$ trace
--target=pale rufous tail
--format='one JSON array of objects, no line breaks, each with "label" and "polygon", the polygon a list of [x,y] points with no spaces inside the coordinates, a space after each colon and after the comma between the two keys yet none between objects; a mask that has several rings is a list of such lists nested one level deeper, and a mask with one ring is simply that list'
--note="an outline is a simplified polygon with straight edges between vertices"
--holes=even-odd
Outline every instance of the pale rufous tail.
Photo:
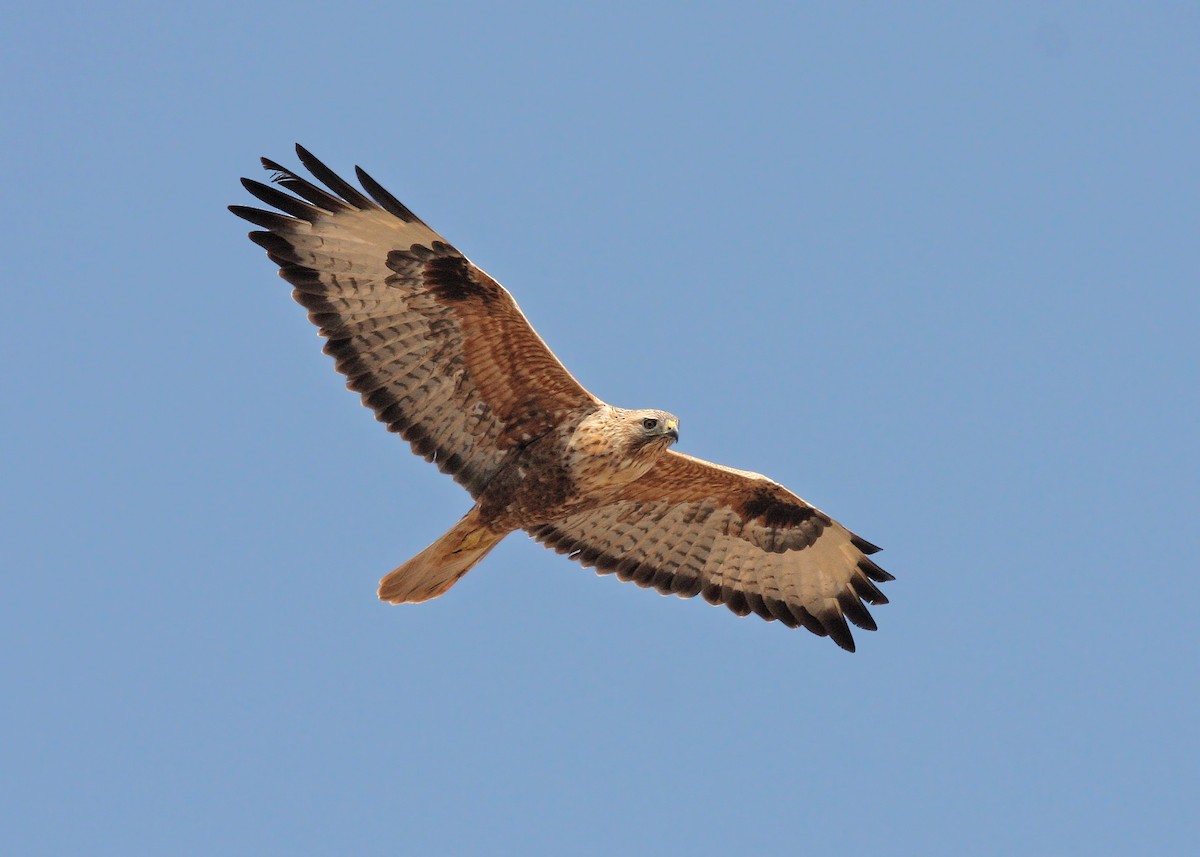
[{"label": "pale rufous tail", "polygon": [[379,599],[392,603],[421,602],[438,597],[450,588],[488,553],[507,534],[492,532],[479,524],[478,509],[473,509],[438,540],[382,579],[378,591]]}]

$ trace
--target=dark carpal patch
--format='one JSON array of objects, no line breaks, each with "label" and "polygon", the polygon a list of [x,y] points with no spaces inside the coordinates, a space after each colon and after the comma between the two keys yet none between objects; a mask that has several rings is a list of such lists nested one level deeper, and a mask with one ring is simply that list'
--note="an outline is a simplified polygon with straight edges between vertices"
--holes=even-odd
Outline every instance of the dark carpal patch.
[{"label": "dark carpal patch", "polygon": [[498,295],[498,287],[492,282],[477,278],[469,261],[443,242],[434,241],[430,248],[416,243],[407,250],[393,250],[388,254],[387,266],[406,281],[421,279],[428,290],[440,300],[450,303],[455,303],[475,299],[489,300]]},{"label": "dark carpal patch", "polygon": [[792,528],[813,520],[819,527],[818,532],[830,523],[830,518],[812,507],[780,499],[767,488],[758,488],[743,501],[736,510],[747,520],[757,520],[765,526]]},{"label": "dark carpal patch", "polygon": [[462,256],[440,256],[432,259],[427,263],[424,273],[424,278],[427,288],[440,299],[449,302],[457,302],[472,299],[488,300],[492,297],[495,290],[488,288],[476,280],[473,275],[470,263]]}]

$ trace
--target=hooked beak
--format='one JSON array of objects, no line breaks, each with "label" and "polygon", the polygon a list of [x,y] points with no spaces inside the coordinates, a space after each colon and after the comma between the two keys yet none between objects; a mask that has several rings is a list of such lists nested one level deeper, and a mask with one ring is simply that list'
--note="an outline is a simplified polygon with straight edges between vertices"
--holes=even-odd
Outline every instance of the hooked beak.
[{"label": "hooked beak", "polygon": [[678,420],[674,419],[666,420],[665,433],[670,439],[672,443],[678,442],[679,439]]}]

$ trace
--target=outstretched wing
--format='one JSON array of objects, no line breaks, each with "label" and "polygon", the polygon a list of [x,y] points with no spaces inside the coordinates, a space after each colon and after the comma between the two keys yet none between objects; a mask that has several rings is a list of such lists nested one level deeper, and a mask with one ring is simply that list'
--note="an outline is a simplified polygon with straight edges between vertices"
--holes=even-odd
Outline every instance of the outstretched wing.
[{"label": "outstretched wing", "polygon": [[723,603],[740,616],[750,613],[832,638],[842,649],[855,650],[847,621],[871,631],[877,626],[863,603],[886,604],[887,599],[874,583],[895,579],[865,556],[878,550],[778,484],[758,474],[738,471],[668,450],[645,476],[628,486],[611,504],[530,530],[530,534],[545,545],[605,574],[615,572],[619,578],[686,598],[701,594],[712,604]]},{"label": "outstretched wing", "polygon": [[245,178],[242,183],[253,195],[279,211],[230,205],[232,212],[267,231],[250,232],[250,239],[263,247],[327,341],[324,349],[378,419],[411,443],[414,452],[436,463],[476,497],[508,454],[574,414],[589,412],[601,404],[570,375],[532,328],[509,293],[455,249],[358,167],[357,175],[369,198],[298,145],[299,159],[327,190],[264,158],[262,163],[277,183],[296,195]]}]

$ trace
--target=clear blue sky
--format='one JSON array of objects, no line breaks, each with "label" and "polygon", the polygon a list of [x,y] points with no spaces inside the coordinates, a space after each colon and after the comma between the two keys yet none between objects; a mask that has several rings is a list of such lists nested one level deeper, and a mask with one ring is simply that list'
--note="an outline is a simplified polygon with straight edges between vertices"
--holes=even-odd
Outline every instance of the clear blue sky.
[{"label": "clear blue sky", "polygon": [[[580,854],[1165,855],[1195,853],[1197,792],[1200,367],[1200,14],[1192,3],[817,4],[268,4],[11,4],[0,14],[5,316],[2,435],[0,852],[19,855]],[[375,580],[434,539],[468,509],[468,495],[381,428],[345,389],[284,283],[224,205],[249,200],[238,184],[263,154],[293,165],[296,140],[343,172],[359,163],[513,292],[540,333],[588,388],[613,404],[667,408],[683,417],[683,451],[771,475],[885,549],[880,563],[899,577],[854,656],[810,635],[599,577],[514,535],[441,601],[391,608],[374,600]]]}]

